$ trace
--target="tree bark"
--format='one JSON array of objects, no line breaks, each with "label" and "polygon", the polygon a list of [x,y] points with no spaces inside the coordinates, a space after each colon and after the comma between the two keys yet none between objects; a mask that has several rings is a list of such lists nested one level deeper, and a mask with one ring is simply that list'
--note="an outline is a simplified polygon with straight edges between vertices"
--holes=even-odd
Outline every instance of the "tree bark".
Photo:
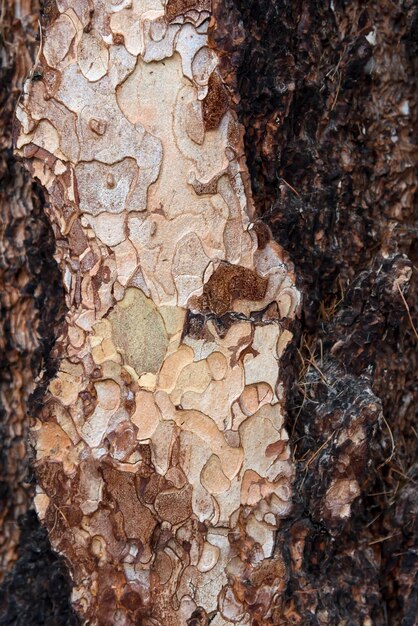
[{"label": "tree bark", "polygon": [[292,337],[291,324],[300,307],[300,293],[295,289],[292,265],[266,228],[256,227],[243,151],[242,133],[219,73],[216,48],[207,46],[211,2],[165,3],[155,0],[146,4],[104,6],[101,2],[61,4],[44,29],[41,49],[17,110],[19,125],[16,146],[29,170],[48,192],[48,214],[53,227],[68,309],[55,349],[61,360],[43,398],[43,408],[32,429],[38,479],[35,506],[55,549],[67,557],[74,582],[73,603],[80,616],[91,624],[161,624],[173,626],[211,622],[215,625],[276,622],[278,599],[287,579],[281,550],[274,540],[278,521],[290,513],[293,472],[281,405],[283,390],[278,365]]},{"label": "tree bark", "polygon": [[[417,507],[416,474],[416,386],[417,352],[416,229],[417,149],[412,130],[418,116],[416,99],[417,11],[411,2],[262,2],[231,2],[219,3],[217,38],[223,43],[225,77],[237,76],[240,98],[237,109],[246,129],[246,152],[258,215],[269,224],[276,238],[290,253],[304,297],[299,350],[289,355],[288,423],[296,466],[295,507],[287,524],[281,525],[278,540],[288,547],[289,578],[282,623],[318,624],[415,624],[417,606],[415,534]],[[332,519],[325,499],[334,479],[356,478],[361,491],[347,520]],[[413,277],[407,296],[409,272]]]},{"label": "tree bark", "polygon": [[0,80],[0,303],[0,578],[0,623],[5,624],[76,624],[76,618],[70,606],[71,585],[65,561],[52,551],[46,532],[31,509],[34,493],[34,478],[31,466],[31,448],[28,441],[29,413],[36,414],[37,400],[42,394],[42,384],[34,394],[35,380],[43,369],[46,380],[54,373],[54,364],[49,357],[58,329],[63,310],[63,298],[60,273],[53,258],[54,246],[51,230],[43,209],[44,199],[40,188],[33,184],[21,164],[13,156],[13,132],[15,107],[38,48],[38,2],[9,2],[1,5]]},{"label": "tree bark", "polygon": [[[10,374],[2,379],[5,447],[12,461],[6,474],[5,520],[14,520],[29,507],[33,492],[27,483],[23,443],[27,435],[26,405],[37,371],[45,372],[30,408],[37,478],[36,506],[56,550],[66,556],[74,585],[73,602],[83,623],[229,624],[414,624],[417,607],[415,535],[417,500],[414,478],[414,373],[416,369],[415,286],[406,294],[416,260],[414,209],[416,148],[410,130],[416,111],[414,91],[417,16],[407,2],[323,3],[223,0],[209,2],[167,2],[164,13],[139,16],[130,7],[108,10],[101,6],[45,3],[41,47],[17,115],[22,125],[16,145],[49,194],[46,203],[10,156],[11,132],[5,133],[5,165],[17,173],[2,204],[7,228],[2,237],[5,353]],[[61,561],[51,551],[31,515],[23,525],[19,561],[2,586],[11,598],[2,604],[2,623],[74,623]],[[30,577],[30,552],[38,540],[46,569],[62,578],[62,592],[48,591],[52,605],[31,618],[16,581]],[[36,6],[7,31],[5,39],[32,53]],[[16,557],[17,527],[2,533],[3,572]],[[31,63],[18,73],[9,54],[9,83],[14,90]],[[233,108],[245,129],[245,153],[251,178],[252,200],[243,157],[244,146]],[[9,127],[14,101],[10,94],[1,118]],[[278,243],[289,252],[303,304],[300,310],[290,262]],[[66,288],[66,324],[60,325],[62,284]],[[209,48],[205,47],[204,21],[210,8]],[[29,232],[23,247],[18,232],[24,221]],[[52,232],[41,215],[41,202],[52,224]],[[61,276],[52,261],[53,237]],[[24,328],[23,316],[33,318],[30,332]],[[124,179],[129,188],[113,201]],[[161,8],[158,1],[145,9]]]}]

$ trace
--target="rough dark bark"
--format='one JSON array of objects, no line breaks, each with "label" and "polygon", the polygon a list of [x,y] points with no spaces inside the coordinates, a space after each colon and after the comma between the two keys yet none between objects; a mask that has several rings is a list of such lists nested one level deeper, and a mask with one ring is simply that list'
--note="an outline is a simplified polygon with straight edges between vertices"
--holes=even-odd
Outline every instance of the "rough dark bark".
[{"label": "rough dark bark", "polygon": [[[224,52],[223,75],[241,94],[236,108],[246,129],[246,151],[258,216],[271,228],[277,241],[291,254],[304,296],[299,349],[288,355],[288,415],[298,476],[293,515],[278,528],[277,540],[286,554],[289,579],[277,616],[277,624],[395,624],[413,626],[418,605],[415,575],[417,564],[415,533],[417,510],[414,415],[416,340],[406,306],[416,321],[416,228],[413,211],[416,190],[415,153],[411,130],[416,119],[415,86],[418,18],[412,2],[382,0],[368,3],[336,1],[332,4],[291,0],[218,0],[215,39]],[[2,588],[12,600],[1,605],[0,624],[73,624],[68,602],[69,582],[56,584],[63,567],[53,554],[31,514],[23,524],[19,559]],[[26,223],[28,244],[19,253],[11,246],[0,270],[9,290],[17,284],[29,303],[24,316],[38,320],[42,310],[50,326],[61,298],[51,282],[51,268],[42,264],[42,241],[49,239],[37,200],[8,229],[5,240],[17,241],[17,228]],[[42,349],[36,344],[17,348],[10,322],[10,304],[2,304],[6,340],[3,345],[4,371],[13,372],[2,379],[2,393],[8,394],[20,372],[27,372],[23,388],[12,402],[26,402],[35,372],[39,371]],[[6,90],[1,119],[8,127],[4,148],[2,191],[9,197],[30,197],[29,185],[11,156],[10,120],[15,98]],[[17,463],[9,460],[2,493],[8,521],[16,519],[18,493],[23,493],[23,511],[28,508],[32,491],[27,485],[26,460],[19,451]],[[359,484],[359,494],[344,524],[327,509],[327,493],[335,479]],[[26,429],[24,410],[7,407],[3,422],[3,458],[15,459],[15,437],[10,426],[15,418]],[[5,40],[16,41],[19,36],[32,51],[36,21],[26,30],[15,20],[6,32]],[[16,83],[14,61],[9,57],[5,79],[12,90],[21,85],[22,75]],[[45,566],[33,578],[32,555],[38,549]],[[36,605],[35,621],[29,622],[29,607]],[[39,602],[39,585],[43,586],[45,602]],[[18,445],[26,438],[23,429]]]},{"label": "rough dark bark", "polygon": [[31,448],[28,439],[29,415],[36,412],[37,396],[32,395],[36,378],[44,367],[46,380],[54,373],[55,365],[50,355],[63,313],[63,296],[58,268],[53,258],[54,247],[51,228],[44,213],[44,199],[39,187],[33,184],[22,166],[13,155],[13,123],[15,106],[38,46],[38,4],[36,0],[26,3],[4,2],[1,9],[0,62],[0,277],[0,582],[0,625],[68,625],[76,622],[69,601],[71,584],[64,560],[52,551],[47,535],[31,508],[34,491],[34,479],[30,464]]},{"label": "rough dark bark", "polygon": [[[288,411],[298,472],[298,495],[293,517],[279,530],[278,541],[289,547],[288,562],[291,576],[278,623],[319,624],[414,624],[417,608],[415,521],[417,510],[414,415],[416,395],[416,337],[406,310],[405,294],[413,266],[416,280],[416,224],[413,211],[416,194],[416,146],[411,133],[416,118],[417,14],[412,2],[333,2],[246,2],[218,2],[218,24],[213,36],[225,47],[224,76],[236,76],[241,98],[237,105],[246,130],[246,150],[259,217],[269,225],[278,241],[289,251],[298,271],[305,299],[298,354],[289,354],[289,379],[295,381],[288,396]],[[336,527],[324,500],[325,492],[337,475],[343,479],[355,477],[362,488],[348,521]],[[416,319],[416,281],[412,280],[407,298],[412,316]],[[365,442],[355,446],[353,433],[363,428]]]}]

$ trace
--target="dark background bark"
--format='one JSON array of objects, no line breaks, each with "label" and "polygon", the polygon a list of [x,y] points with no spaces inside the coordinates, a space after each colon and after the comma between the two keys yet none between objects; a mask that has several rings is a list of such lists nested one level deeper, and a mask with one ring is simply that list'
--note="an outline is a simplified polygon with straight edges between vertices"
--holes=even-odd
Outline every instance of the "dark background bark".
[{"label": "dark background bark", "polygon": [[[415,418],[417,355],[416,349],[417,265],[417,225],[414,214],[417,174],[413,129],[417,119],[416,86],[418,17],[413,2],[397,0],[320,2],[305,0],[217,0],[214,39],[223,52],[222,70],[234,96],[239,116],[246,129],[246,153],[258,215],[291,256],[305,300],[296,345],[283,363],[288,386],[287,402],[288,424],[297,471],[293,514],[278,530],[277,539],[285,553],[288,572],[286,591],[277,612],[277,624],[324,625],[414,625],[418,608],[416,524],[418,508],[416,458],[417,434]],[[13,19],[10,9],[3,35],[6,62],[2,70],[1,124],[6,128],[1,165],[4,220],[1,274],[4,294],[17,289],[28,305],[20,323],[45,324],[39,331],[45,342],[21,346],[10,320],[16,313],[16,298],[2,299],[3,348],[0,389],[3,402],[21,371],[29,373],[14,402],[27,402],[33,381],[44,361],[53,372],[53,359],[48,355],[54,338],[45,327],[57,329],[63,303],[57,271],[50,265],[52,234],[41,210],[42,200],[39,190],[30,185],[11,153],[11,116],[29,57],[23,67],[17,49],[34,54],[37,6],[33,3],[31,19]],[[32,511],[20,517],[20,540],[15,563],[1,587],[0,624],[76,624],[69,604],[70,582],[63,562],[53,552]],[[16,511],[28,510],[33,492],[27,458],[20,453],[27,433],[26,408],[10,409],[10,400],[1,416],[3,446],[2,519],[17,522]],[[361,488],[348,520],[339,522],[327,508],[325,494],[334,478],[357,480]],[[16,197],[23,197],[21,214],[12,210]],[[5,534],[1,549],[14,553]],[[358,442],[357,432],[365,433],[367,440]],[[22,422],[17,442],[14,425]],[[18,224],[26,236],[18,238]]]},{"label": "dark background bark", "polygon": [[[37,0],[18,1],[10,0],[1,4],[0,41],[0,582],[0,624],[14,626],[70,626],[77,623],[70,604],[71,583],[65,562],[52,551],[46,532],[41,526],[31,506],[35,490],[35,481],[31,467],[31,447],[28,440],[29,415],[35,415],[43,384],[37,378],[43,368],[45,382],[53,375],[55,367],[51,352],[64,310],[64,299],[59,270],[53,258],[54,236],[43,210],[45,203],[40,187],[32,183],[23,166],[13,157],[13,115],[23,82],[31,69],[38,45],[39,32],[38,23],[39,8]],[[36,379],[39,387],[33,394]]]}]

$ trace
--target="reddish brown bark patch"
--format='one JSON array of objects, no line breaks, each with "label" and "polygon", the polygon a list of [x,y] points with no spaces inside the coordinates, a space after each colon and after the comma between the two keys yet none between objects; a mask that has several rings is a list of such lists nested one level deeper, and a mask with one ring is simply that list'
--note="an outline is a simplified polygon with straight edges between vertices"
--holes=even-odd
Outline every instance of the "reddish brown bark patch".
[{"label": "reddish brown bark patch", "polygon": [[138,538],[144,545],[148,543],[153,532],[156,522],[150,510],[140,502],[137,496],[135,484],[135,476],[129,473],[121,472],[109,467],[103,470],[106,488],[112,498],[119,508],[118,512],[113,514],[114,521],[118,526],[122,523],[126,536],[130,539]]},{"label": "reddish brown bark patch", "polygon": [[208,87],[208,92],[202,103],[203,118],[205,129],[206,131],[218,128],[223,117],[229,108],[229,101],[227,92],[223,82],[218,73],[215,71],[209,76]]},{"label": "reddish brown bark patch", "polygon": [[176,525],[183,522],[191,516],[193,512],[192,505],[192,489],[191,485],[188,485],[180,490],[172,490],[163,492],[158,495],[155,501],[155,507],[157,512],[163,520],[167,521],[173,525]]},{"label": "reddish brown bark patch", "polygon": [[208,309],[216,315],[222,315],[231,310],[233,301],[237,299],[245,300],[258,301],[262,300],[265,295],[267,287],[267,279],[261,277],[254,271],[244,267],[221,263],[204,286],[203,295],[197,299],[197,306],[201,308],[202,312]]},{"label": "reddish brown bark patch", "polygon": [[272,238],[271,232],[269,226],[263,222],[259,221],[255,222],[253,228],[257,235],[258,243],[258,249],[263,250]]},{"label": "reddish brown bark patch", "polygon": [[86,236],[79,220],[75,219],[68,234],[69,242],[72,251],[76,256],[80,256],[88,247],[88,240]]},{"label": "reddish brown bark patch", "polygon": [[192,10],[201,12],[204,11],[210,12],[211,8],[211,0],[169,0],[166,6],[165,10],[165,14],[168,21],[171,21],[187,12]]},{"label": "reddish brown bark patch", "polygon": [[57,19],[60,14],[55,0],[43,0],[41,3],[42,7],[41,16],[41,21],[44,28],[48,27]]}]

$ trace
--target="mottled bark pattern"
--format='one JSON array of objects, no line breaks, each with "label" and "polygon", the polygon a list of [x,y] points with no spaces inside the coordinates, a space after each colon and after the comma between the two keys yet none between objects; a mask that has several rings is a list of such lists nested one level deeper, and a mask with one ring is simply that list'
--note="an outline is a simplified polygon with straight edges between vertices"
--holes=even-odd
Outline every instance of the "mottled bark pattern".
[{"label": "mottled bark pattern", "polygon": [[[243,153],[242,133],[220,73],[216,49],[208,47],[209,2],[125,2],[60,0],[48,16],[38,57],[17,112],[19,127],[17,148],[34,177],[43,184],[49,196],[48,214],[54,226],[68,309],[65,327],[56,344],[61,364],[44,397],[44,405],[33,429],[38,483],[35,505],[55,548],[68,558],[74,580],[73,602],[80,615],[91,624],[183,626],[193,624],[273,624],[286,579],[282,551],[274,541],[278,520],[290,514],[293,472],[282,408],[284,391],[277,367],[292,337],[291,324],[301,304],[289,260],[265,229],[253,227],[254,214]],[[335,515],[346,517],[357,491],[353,480],[329,493],[330,506],[344,498],[344,508]]]},{"label": "mottled bark pattern", "polygon": [[[269,224],[276,240],[290,252],[304,297],[299,353],[287,351],[280,367],[288,404],[290,444],[295,462],[294,505],[286,519],[279,520],[275,541],[285,569],[283,590],[275,597],[274,625],[415,626],[418,601],[415,574],[417,568],[416,427],[416,340],[405,307],[404,297],[416,322],[417,280],[408,287],[409,272],[418,266],[413,215],[416,186],[414,142],[411,129],[417,118],[416,93],[417,11],[412,0],[305,2],[298,0],[220,0],[215,3],[210,36],[217,51],[222,81],[212,76],[215,89],[226,84],[245,130],[245,151],[251,178],[257,216]],[[28,505],[30,492],[24,477],[29,458],[22,455],[25,426],[24,402],[32,387],[29,359],[37,371],[41,362],[15,346],[29,318],[44,339],[60,328],[51,321],[58,291],[51,282],[51,265],[43,265],[52,249],[36,201],[28,220],[31,201],[11,201],[31,192],[12,159],[10,117],[16,90],[30,63],[24,46],[33,51],[37,18],[26,0],[2,3],[5,70],[1,74],[3,139],[2,186],[18,219],[2,204],[4,265],[1,269],[4,344],[2,453],[4,518],[11,522]],[[61,568],[32,515],[23,523],[18,562],[0,589],[0,623],[12,626],[63,625],[74,623],[64,599],[69,590]],[[165,5],[169,22],[187,10],[208,10],[207,0],[172,0]],[[17,525],[5,523],[0,548],[8,564],[16,557]],[[217,307],[222,285],[207,281],[203,303],[209,311]],[[43,2],[43,25],[51,24],[61,15],[53,0]],[[205,316],[196,314],[187,319],[188,334],[198,336],[205,324]],[[102,596],[104,623],[114,623],[114,597]],[[209,96],[202,107],[206,126],[217,123]],[[258,219],[254,225],[260,246],[270,237],[268,228]],[[337,506],[329,506],[336,478],[343,489]],[[27,226],[29,247],[20,245],[23,220]],[[214,179],[195,185],[196,194],[215,185]],[[197,612],[190,624],[206,624],[205,614]],[[339,514],[354,496],[350,518]],[[48,327],[37,327],[38,310],[49,322]],[[34,71],[33,80],[42,80],[42,67]],[[251,580],[246,579],[245,594],[253,593]],[[136,596],[124,599],[135,610]],[[92,127],[102,133],[103,124],[92,122]],[[223,316],[222,326],[225,331],[231,320]],[[123,43],[123,34],[115,34],[113,40]],[[50,362],[46,376],[54,375]],[[55,238],[62,239],[58,224]]]},{"label": "mottled bark pattern", "polygon": [[[44,198],[39,187],[35,185],[21,164],[13,155],[13,130],[15,109],[20,92],[31,68],[38,46],[38,2],[6,2],[2,5],[0,82],[1,86],[0,113],[0,420],[0,580],[16,558],[16,545],[19,535],[18,519],[30,508],[34,492],[34,486],[28,470],[29,447],[28,442],[28,405],[35,386],[34,380],[39,374],[55,338],[55,331],[62,313],[63,291],[60,285],[60,273],[53,258],[54,246],[51,230],[43,213]],[[48,282],[43,281],[44,274],[49,274]]]}]

